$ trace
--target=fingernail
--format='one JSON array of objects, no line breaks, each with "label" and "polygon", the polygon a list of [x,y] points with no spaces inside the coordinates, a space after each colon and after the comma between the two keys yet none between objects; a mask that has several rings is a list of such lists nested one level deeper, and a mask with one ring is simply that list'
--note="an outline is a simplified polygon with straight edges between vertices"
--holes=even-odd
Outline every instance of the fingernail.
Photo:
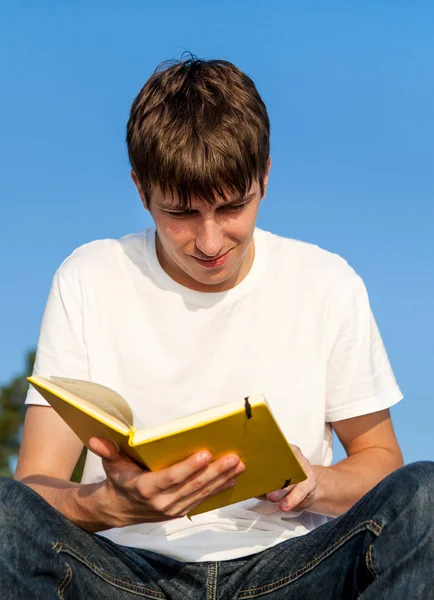
[{"label": "fingernail", "polygon": [[209,461],[211,457],[211,455],[209,452],[205,451],[201,452],[200,452],[198,456],[199,461],[202,462]]},{"label": "fingernail", "polygon": [[239,459],[235,456],[231,456],[227,458],[226,462],[226,466],[229,468],[236,466],[239,462]]},{"label": "fingernail", "polygon": [[287,493],[285,490],[278,490],[280,491],[271,492],[273,493],[269,494],[269,499],[272,501],[277,502],[281,500]]}]

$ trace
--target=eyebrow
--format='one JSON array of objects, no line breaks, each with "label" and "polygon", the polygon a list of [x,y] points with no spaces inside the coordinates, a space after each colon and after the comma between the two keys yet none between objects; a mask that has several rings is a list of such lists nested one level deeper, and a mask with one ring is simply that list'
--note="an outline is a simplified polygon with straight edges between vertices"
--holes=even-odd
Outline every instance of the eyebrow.
[{"label": "eyebrow", "polygon": [[[225,202],[216,208],[225,207],[229,207],[248,202],[255,196],[255,191],[243,197],[241,197]],[[163,199],[162,201],[158,203],[159,208],[165,210],[172,212],[183,212],[187,210],[192,210],[190,209],[184,209],[182,206],[165,203]]]}]

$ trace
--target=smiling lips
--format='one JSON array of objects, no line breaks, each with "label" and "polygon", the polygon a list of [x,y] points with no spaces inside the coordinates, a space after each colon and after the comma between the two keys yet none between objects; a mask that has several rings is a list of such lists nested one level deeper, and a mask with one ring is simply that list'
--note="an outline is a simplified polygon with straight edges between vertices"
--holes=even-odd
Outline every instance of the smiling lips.
[{"label": "smiling lips", "polygon": [[226,252],[226,253],[215,259],[206,260],[200,259],[198,258],[193,256],[193,257],[197,262],[199,265],[205,268],[213,268],[221,266],[226,262],[229,257],[231,250],[230,250]]}]

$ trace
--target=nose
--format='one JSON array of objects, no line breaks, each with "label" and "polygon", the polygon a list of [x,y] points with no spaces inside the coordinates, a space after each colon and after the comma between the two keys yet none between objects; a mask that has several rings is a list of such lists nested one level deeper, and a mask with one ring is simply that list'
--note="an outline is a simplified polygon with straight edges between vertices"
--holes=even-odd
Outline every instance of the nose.
[{"label": "nose", "polygon": [[198,231],[197,231],[195,243],[197,249],[203,254],[211,258],[219,254],[223,247],[223,233],[221,225],[212,217],[206,219],[201,223]]}]

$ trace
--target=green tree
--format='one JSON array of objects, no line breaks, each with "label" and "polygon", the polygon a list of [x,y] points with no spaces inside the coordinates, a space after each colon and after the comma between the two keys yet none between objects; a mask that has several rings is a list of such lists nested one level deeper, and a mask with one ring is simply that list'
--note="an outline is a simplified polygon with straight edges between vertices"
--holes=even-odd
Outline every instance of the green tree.
[{"label": "green tree", "polygon": [[[25,413],[25,399],[29,385],[26,379],[32,372],[35,358],[35,351],[32,350],[27,353],[24,372],[15,378],[8,384],[0,388],[0,476],[12,476],[11,464],[17,456],[20,445],[21,434]],[[84,464],[86,452],[84,450],[76,466],[73,474],[71,478],[74,481],[80,481]]]},{"label": "green tree", "polygon": [[22,424],[24,419],[25,409],[24,402],[28,387],[28,383],[26,377],[31,374],[33,367],[35,356],[35,351],[29,351],[26,357],[25,368],[23,373],[16,377],[8,384],[0,388],[0,475],[7,476],[12,476],[11,467],[11,461],[15,458],[18,453],[20,442]]}]

